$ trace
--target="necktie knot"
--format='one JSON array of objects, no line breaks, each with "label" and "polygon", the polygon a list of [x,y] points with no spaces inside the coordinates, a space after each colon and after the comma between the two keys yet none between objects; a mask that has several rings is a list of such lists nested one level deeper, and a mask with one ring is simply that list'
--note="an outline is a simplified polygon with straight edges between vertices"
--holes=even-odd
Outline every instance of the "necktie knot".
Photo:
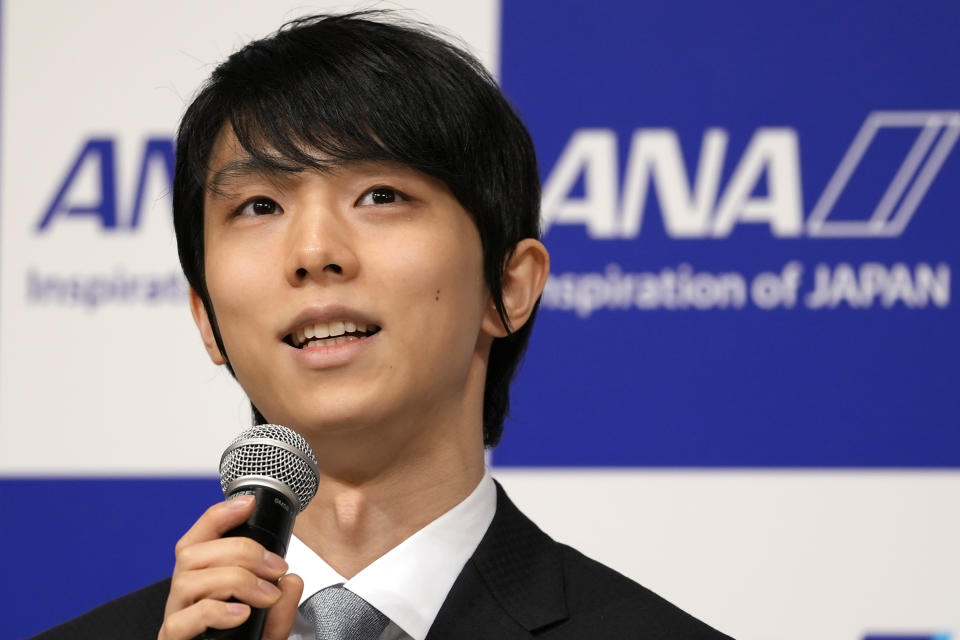
[{"label": "necktie knot", "polygon": [[314,627],[316,640],[377,640],[390,621],[387,617],[363,599],[341,585],[337,585],[323,589],[312,596],[300,606],[301,613]]}]

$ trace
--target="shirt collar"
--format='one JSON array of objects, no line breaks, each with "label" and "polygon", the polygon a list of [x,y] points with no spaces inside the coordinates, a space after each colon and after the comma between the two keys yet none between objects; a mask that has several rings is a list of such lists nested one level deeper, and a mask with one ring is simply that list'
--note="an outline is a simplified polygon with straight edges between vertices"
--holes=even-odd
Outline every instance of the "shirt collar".
[{"label": "shirt collar", "polygon": [[493,519],[496,509],[496,489],[488,468],[479,484],[467,498],[386,553],[349,580],[345,579],[295,536],[291,540],[286,558],[291,570],[303,578],[304,588],[301,604],[316,592],[330,586],[342,584],[375,607],[415,640],[423,640],[460,572],[479,544]]}]

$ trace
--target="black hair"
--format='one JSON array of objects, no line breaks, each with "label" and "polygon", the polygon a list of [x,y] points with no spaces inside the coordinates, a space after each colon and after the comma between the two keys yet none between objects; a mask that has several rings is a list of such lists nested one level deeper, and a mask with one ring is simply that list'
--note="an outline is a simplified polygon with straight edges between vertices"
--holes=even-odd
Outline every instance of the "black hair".
[{"label": "black hair", "polygon": [[[485,281],[508,336],[493,340],[486,377],[483,410],[484,444],[492,447],[499,441],[508,409],[510,382],[529,339],[534,317],[516,331],[511,331],[502,300],[502,270],[519,240],[539,237],[540,187],[534,149],[529,134],[486,70],[472,55],[422,25],[402,23],[386,11],[367,11],[340,15],[317,15],[290,21],[269,37],[248,44],[217,67],[186,111],[179,128],[173,194],[174,222],[180,260],[185,276],[204,304],[220,351],[226,356],[204,278],[203,208],[211,151],[223,126],[229,122],[241,146],[263,167],[281,171],[326,170],[339,163],[358,160],[390,161],[441,179],[473,219],[482,243]],[[253,406],[255,421],[266,421]]]}]

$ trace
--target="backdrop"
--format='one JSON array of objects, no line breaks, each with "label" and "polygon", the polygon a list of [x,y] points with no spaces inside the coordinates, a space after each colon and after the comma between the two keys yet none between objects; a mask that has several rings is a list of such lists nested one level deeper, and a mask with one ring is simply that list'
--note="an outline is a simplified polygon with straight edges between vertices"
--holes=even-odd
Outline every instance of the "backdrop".
[{"label": "backdrop", "polygon": [[[464,41],[496,75],[536,139],[544,188],[542,218],[553,267],[528,355],[519,375],[503,443],[491,454],[495,474],[521,506],[553,536],[616,568],[736,638],[807,640],[941,639],[960,635],[960,341],[952,271],[958,264],[960,137],[960,5],[945,1],[666,3],[417,0],[404,5]],[[249,421],[249,406],[228,374],[210,365],[190,319],[169,216],[174,128],[199,83],[232,51],[294,17],[336,6],[246,1],[110,3],[3,0],[0,6],[0,414],[0,592],[10,605],[0,638],[22,638],[170,573],[174,541],[220,493],[214,474],[222,447]]]}]

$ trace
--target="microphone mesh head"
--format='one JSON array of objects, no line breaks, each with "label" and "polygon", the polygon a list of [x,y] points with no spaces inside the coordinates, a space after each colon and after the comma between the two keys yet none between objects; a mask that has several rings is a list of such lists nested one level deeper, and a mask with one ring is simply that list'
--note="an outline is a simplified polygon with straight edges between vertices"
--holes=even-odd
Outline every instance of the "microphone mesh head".
[{"label": "microphone mesh head", "polygon": [[318,481],[315,456],[305,439],[291,429],[279,425],[266,424],[253,426],[243,431],[231,441],[221,459],[220,466],[221,487],[226,495],[231,485],[239,479],[252,476],[250,485],[257,485],[256,477],[266,477],[286,487],[300,502],[295,506],[300,513],[316,494]]}]

